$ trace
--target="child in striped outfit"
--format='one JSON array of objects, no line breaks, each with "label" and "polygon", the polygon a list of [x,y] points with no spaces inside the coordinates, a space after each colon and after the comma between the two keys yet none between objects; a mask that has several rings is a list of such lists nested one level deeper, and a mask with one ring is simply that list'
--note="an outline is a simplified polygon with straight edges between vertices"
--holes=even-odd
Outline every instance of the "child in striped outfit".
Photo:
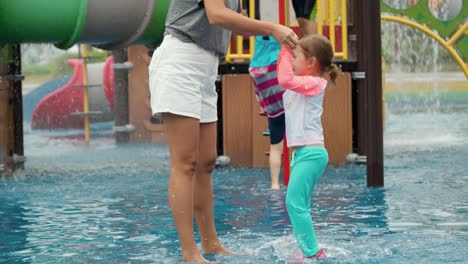
[{"label": "child in striped outfit", "polygon": [[325,254],[317,242],[310,212],[311,198],[314,188],[322,175],[328,163],[328,154],[325,148],[321,122],[323,97],[327,86],[327,76],[334,83],[340,71],[332,61],[334,55],[332,47],[328,39],[318,35],[305,36],[299,41],[299,45],[292,52],[283,46],[279,55],[277,72],[279,84],[286,90],[283,96],[285,111],[287,146],[293,149],[291,165],[291,173],[286,196],[286,205],[296,239],[304,255],[311,258],[324,258]]},{"label": "child in striped outfit", "polygon": [[265,111],[268,119],[268,126],[270,133],[270,149],[269,162],[271,181],[271,189],[277,190],[280,189],[279,178],[281,167],[282,144],[285,131],[285,123],[283,103],[282,98],[284,90],[279,86],[276,73],[278,54],[281,47],[272,37],[264,36],[257,36],[255,39],[255,51],[249,67],[249,72],[254,82],[256,96],[261,109]]}]

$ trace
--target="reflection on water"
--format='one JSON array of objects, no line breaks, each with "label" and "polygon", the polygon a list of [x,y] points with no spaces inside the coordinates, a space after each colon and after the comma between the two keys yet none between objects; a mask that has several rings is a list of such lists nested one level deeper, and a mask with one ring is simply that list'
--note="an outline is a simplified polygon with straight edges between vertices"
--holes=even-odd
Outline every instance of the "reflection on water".
[{"label": "reflection on water", "polygon": [[[105,134],[94,138],[88,147],[68,132],[45,133],[28,131],[25,136],[27,163],[26,169],[0,181],[0,263],[176,263],[181,259],[177,237],[166,198],[167,177],[169,172],[167,146],[162,144],[148,145],[143,144],[115,146],[112,138]],[[400,112],[390,109],[385,130],[385,189],[366,188],[365,166],[329,167],[317,188],[312,210],[318,238],[330,258],[319,263],[464,263],[468,258],[468,196],[466,192],[468,173],[465,160],[468,155],[468,114],[461,112]],[[216,223],[221,240],[230,248],[247,253],[247,256],[206,256],[224,263],[284,263],[299,252],[294,239],[284,203],[285,191],[270,191],[268,170],[256,169],[225,168],[214,171],[214,182]]]}]

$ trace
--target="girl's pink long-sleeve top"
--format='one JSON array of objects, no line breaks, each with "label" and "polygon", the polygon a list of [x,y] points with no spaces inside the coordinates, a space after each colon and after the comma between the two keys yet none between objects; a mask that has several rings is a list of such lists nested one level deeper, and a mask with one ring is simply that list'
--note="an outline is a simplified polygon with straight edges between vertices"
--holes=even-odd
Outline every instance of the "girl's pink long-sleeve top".
[{"label": "girl's pink long-sleeve top", "polygon": [[321,121],[323,98],[327,84],[326,80],[320,77],[312,76],[298,76],[294,74],[292,61],[293,55],[287,48],[283,46],[279,54],[277,69],[278,81],[281,87],[286,90],[283,96],[285,110],[286,124],[286,135],[288,147],[292,147],[321,144],[324,143],[322,126]]}]

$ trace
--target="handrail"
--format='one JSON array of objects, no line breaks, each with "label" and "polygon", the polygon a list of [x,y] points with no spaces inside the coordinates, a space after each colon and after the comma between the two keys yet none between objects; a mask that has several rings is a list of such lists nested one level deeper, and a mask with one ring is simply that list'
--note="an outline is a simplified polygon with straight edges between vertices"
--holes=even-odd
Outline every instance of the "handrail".
[{"label": "handrail", "polygon": [[[244,36],[239,36],[239,35],[235,37],[236,39],[236,53],[234,54],[230,51],[232,51],[231,47],[231,43],[229,43],[228,49],[226,54],[225,61],[226,62],[228,63],[238,59],[243,60],[251,60],[253,56],[254,50],[254,45],[255,37],[250,35],[249,40],[249,49],[248,53],[244,53]],[[249,12],[248,16],[251,18],[255,18],[255,0],[241,0],[240,2],[241,6],[243,1],[249,1]]]},{"label": "handrail", "polygon": [[[348,60],[348,40],[347,7],[346,0],[338,0],[326,1],[318,0],[316,4],[317,12],[317,32],[319,35],[323,35],[323,26],[328,24],[329,28],[329,38],[336,56],[344,60]],[[338,24],[341,28],[341,42],[342,50],[339,52],[336,51],[337,42],[336,39],[335,30],[336,24],[334,23],[338,20],[341,22]],[[338,6],[337,3],[341,3]]]},{"label": "handrail", "polygon": [[[335,53],[335,58],[341,58],[344,60],[348,60],[348,38],[347,9],[346,0],[326,0],[328,1],[317,0],[316,6],[317,14],[316,20],[317,24],[318,34],[323,36],[323,26],[329,26],[329,38]],[[251,36],[249,39],[249,48],[248,52],[244,52],[244,36],[235,36],[235,42],[229,44],[226,57],[225,58],[225,62],[229,63],[236,59],[245,60],[250,60],[253,56],[255,38]],[[279,23],[288,26],[290,25],[290,20],[289,16],[290,10],[290,0],[278,0]],[[337,38],[335,33],[335,29],[337,26],[341,26],[341,51],[336,52],[337,42]],[[255,18],[255,0],[241,0],[241,5],[243,1],[249,1],[249,12],[248,16],[251,18]],[[235,44],[236,49],[236,53],[232,53],[232,49],[231,44]]]},{"label": "handrail", "polygon": [[341,10],[342,26],[341,31],[342,29],[342,46],[343,56],[343,60],[348,60],[349,55],[348,52],[348,27],[347,6],[347,2],[346,0],[342,0]]},{"label": "handrail", "polygon": [[83,71],[82,82],[84,90],[83,91],[83,105],[84,119],[85,139],[86,143],[90,143],[90,134],[89,105],[88,83],[88,69],[87,65],[88,51],[88,47],[86,44],[82,44],[84,45],[81,45],[81,53],[84,59],[83,60]]},{"label": "handrail", "polygon": [[453,45],[463,34],[468,28],[468,22],[465,22],[454,34],[447,42],[440,36],[428,27],[424,25],[419,24],[411,20],[401,17],[394,16],[388,15],[381,15],[381,20],[396,22],[410,26],[419,30],[431,37],[440,43],[449,53],[455,60],[457,62],[464,73],[466,78],[468,79],[468,66],[459,55],[453,47]]}]

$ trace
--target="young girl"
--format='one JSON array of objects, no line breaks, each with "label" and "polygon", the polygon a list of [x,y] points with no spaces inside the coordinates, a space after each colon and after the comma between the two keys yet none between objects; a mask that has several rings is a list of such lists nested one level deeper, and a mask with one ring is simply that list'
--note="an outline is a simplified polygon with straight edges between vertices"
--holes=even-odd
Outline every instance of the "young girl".
[{"label": "young girl", "polygon": [[328,39],[318,35],[313,35],[302,38],[293,53],[283,46],[280,52],[278,62],[278,82],[286,90],[283,96],[286,118],[286,135],[288,146],[293,149],[291,167],[292,168],[286,198],[286,204],[295,236],[299,246],[306,257],[317,258],[325,258],[325,253],[320,249],[316,239],[310,211],[312,191],[323,173],[328,162],[328,154],[324,146],[324,140],[322,130],[321,117],[323,109],[322,104],[327,83],[325,75],[334,83],[339,73],[339,69],[332,61],[334,55],[332,47]]}]

